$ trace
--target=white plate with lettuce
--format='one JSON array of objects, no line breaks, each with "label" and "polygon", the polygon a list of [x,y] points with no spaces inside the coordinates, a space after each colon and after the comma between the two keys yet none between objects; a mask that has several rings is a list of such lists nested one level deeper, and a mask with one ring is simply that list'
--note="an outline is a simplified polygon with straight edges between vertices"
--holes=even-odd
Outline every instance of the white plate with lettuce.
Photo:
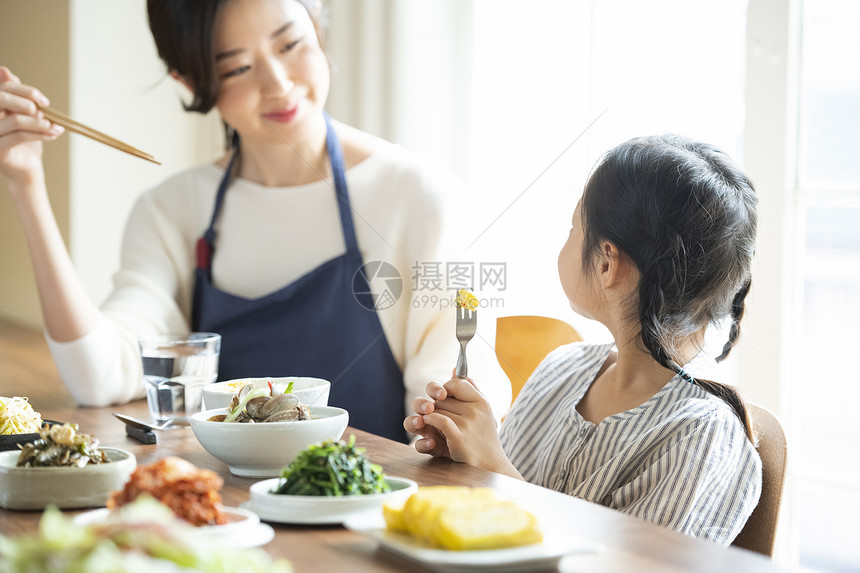
[{"label": "white plate with lettuce", "polygon": [[[181,522],[189,528],[188,535],[192,537],[199,537],[222,545],[236,548],[260,546],[270,542],[274,537],[274,531],[271,526],[260,522],[259,518],[254,512],[234,507],[221,507],[228,523],[220,525],[201,526],[197,527]],[[105,525],[117,522],[131,524],[148,521],[154,518],[161,518],[161,510],[166,507],[156,502],[156,509],[151,510],[144,504],[141,509],[134,509],[134,504],[117,509],[111,510],[104,508],[77,515],[73,518],[76,524],[85,526],[96,525]],[[171,517],[174,515],[167,509]]]},{"label": "white plate with lettuce", "polygon": [[80,519],[71,519],[52,507],[43,514],[37,533],[13,537],[0,534],[0,552],[4,566],[13,571],[196,571],[206,573],[233,571],[245,573],[291,573],[293,569],[286,560],[273,558],[260,548],[241,548],[225,545],[219,540],[199,535],[194,528],[176,518],[168,508],[150,498],[138,500],[113,513],[109,521],[82,523]]}]

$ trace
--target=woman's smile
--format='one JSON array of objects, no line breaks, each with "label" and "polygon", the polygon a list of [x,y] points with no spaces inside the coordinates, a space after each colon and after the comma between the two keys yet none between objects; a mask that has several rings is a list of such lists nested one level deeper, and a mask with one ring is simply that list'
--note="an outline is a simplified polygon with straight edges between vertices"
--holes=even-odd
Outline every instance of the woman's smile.
[{"label": "woman's smile", "polygon": [[262,114],[263,118],[268,121],[273,121],[281,123],[288,123],[294,120],[298,114],[300,105],[300,102],[295,104],[284,107],[280,109]]}]

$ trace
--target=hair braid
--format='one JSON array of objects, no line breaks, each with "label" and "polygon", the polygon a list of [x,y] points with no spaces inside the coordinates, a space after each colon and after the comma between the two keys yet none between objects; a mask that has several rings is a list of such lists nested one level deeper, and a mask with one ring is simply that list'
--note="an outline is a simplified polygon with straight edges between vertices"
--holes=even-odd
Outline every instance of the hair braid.
[{"label": "hair braid", "polygon": [[672,329],[667,323],[671,318],[671,313],[667,311],[666,293],[664,285],[668,277],[665,265],[658,264],[645,271],[645,276],[640,277],[638,297],[638,320],[641,326],[639,334],[639,343],[660,365],[676,372],[681,372],[681,367],[674,358],[674,345],[672,339]]},{"label": "hair braid", "polygon": [[745,310],[745,299],[749,292],[751,287],[751,280],[748,279],[734,297],[732,303],[731,312],[732,322],[729,334],[729,338],[722,350],[722,352],[716,359],[717,362],[724,360],[729,354],[740,335],[740,323],[743,317]]}]

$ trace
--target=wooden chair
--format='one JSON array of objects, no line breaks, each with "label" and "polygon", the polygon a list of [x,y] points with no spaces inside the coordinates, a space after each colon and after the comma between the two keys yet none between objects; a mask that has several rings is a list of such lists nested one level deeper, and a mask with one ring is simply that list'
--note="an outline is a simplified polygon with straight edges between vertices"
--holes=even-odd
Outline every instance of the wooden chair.
[{"label": "wooden chair", "polygon": [[733,541],[732,545],[760,553],[769,557],[773,556],[774,545],[785,479],[787,456],[787,443],[783,429],[777,417],[764,407],[748,402],[747,407],[753,426],[759,433],[759,443],[757,450],[762,461],[762,493],[758,503],[738,537]]},{"label": "wooden chair", "polygon": [[564,321],[549,317],[520,315],[520,316],[498,317],[495,346],[497,358],[502,368],[511,381],[513,399],[515,399],[529,377],[540,362],[553,350],[562,345],[583,340],[574,328]]}]

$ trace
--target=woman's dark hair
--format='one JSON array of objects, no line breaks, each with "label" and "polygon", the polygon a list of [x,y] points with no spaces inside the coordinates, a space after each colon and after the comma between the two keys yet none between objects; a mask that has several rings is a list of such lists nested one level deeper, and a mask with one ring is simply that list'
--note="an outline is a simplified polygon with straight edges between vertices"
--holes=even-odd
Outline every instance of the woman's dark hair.
[{"label": "woman's dark hair", "polygon": [[716,147],[675,135],[635,138],[610,150],[596,166],[586,186],[582,200],[582,215],[584,223],[583,268],[594,269],[588,263],[600,255],[600,241],[609,241],[632,260],[640,274],[635,309],[631,307],[631,319],[635,316],[641,325],[637,341],[658,363],[729,403],[743,423],[749,437],[753,439],[749,420],[743,400],[737,390],[727,385],[693,378],[682,370],[676,344],[711,324],[716,324],[729,315],[732,320],[729,337],[717,361],[726,358],[739,336],[745,298],[749,292],[757,222],[757,198],[751,182],[726,154]]},{"label": "woman's dark hair", "polygon": [[[193,99],[190,104],[183,104],[186,111],[208,113],[214,106],[218,99],[219,79],[216,73],[214,51],[214,29],[218,11],[229,0],[148,0],[147,5],[149,24],[159,56],[170,71],[175,71],[193,87]],[[324,49],[319,0],[296,0],[307,9],[315,29],[320,45]]]}]

